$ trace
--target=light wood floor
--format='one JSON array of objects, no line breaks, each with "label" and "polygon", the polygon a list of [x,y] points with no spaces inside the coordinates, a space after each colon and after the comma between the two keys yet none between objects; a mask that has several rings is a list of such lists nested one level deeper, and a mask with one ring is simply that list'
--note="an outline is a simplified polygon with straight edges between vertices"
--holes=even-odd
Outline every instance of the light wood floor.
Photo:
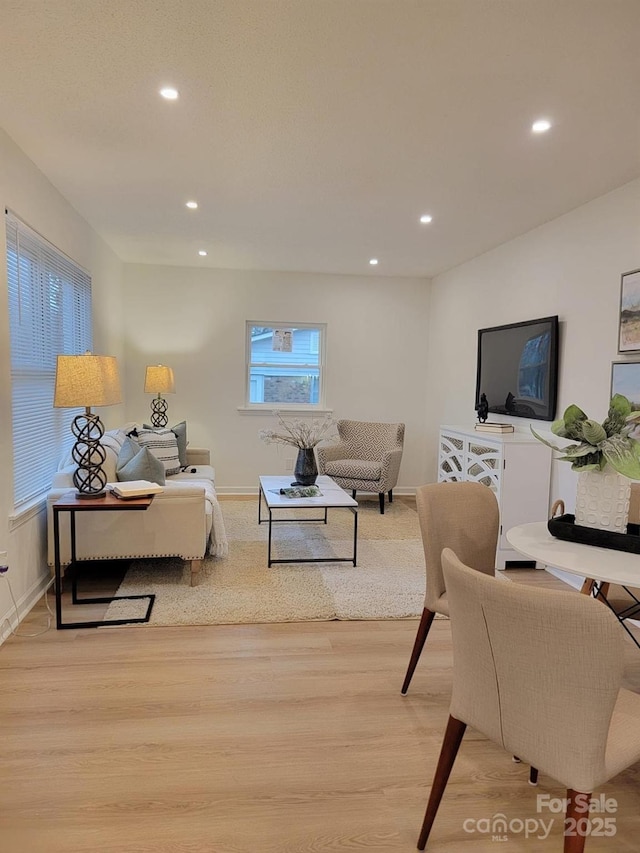
[{"label": "light wood floor", "polygon": [[[4,853],[294,853],[414,850],[447,715],[451,681],[450,622],[437,619],[407,697],[399,694],[417,624],[417,620],[175,628],[122,627],[93,630],[50,631],[36,639],[10,638],[0,650],[0,850]],[[544,841],[514,833],[500,844],[485,833],[464,831],[463,822],[504,814],[508,820],[554,816],[536,813],[536,794],[564,795],[559,785],[542,775],[537,790],[527,785],[527,768],[471,730],[467,733],[427,849],[435,853],[494,851],[561,851],[562,818],[557,815],[550,836]],[[639,765],[604,788],[605,794],[618,800],[616,838],[589,838],[587,852],[640,850],[640,769]],[[640,651],[628,640],[625,651],[625,684],[640,693]],[[564,587],[544,571],[509,571],[515,581]],[[45,620],[40,607],[22,624],[21,631],[35,631]]]}]

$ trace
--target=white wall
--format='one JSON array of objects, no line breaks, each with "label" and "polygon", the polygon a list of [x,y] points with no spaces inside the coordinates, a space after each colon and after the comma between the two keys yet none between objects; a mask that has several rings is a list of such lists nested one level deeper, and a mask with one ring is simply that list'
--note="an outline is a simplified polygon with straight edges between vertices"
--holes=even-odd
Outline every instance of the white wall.
[{"label": "white wall", "polygon": [[221,270],[129,265],[125,269],[126,314],[127,421],[149,421],[151,396],[143,394],[145,365],[162,362],[175,369],[176,394],[168,396],[170,424],[186,419],[190,444],[211,447],[217,487],[221,493],[255,493],[259,473],[284,473],[286,458],[295,456],[295,449],[261,443],[258,430],[276,424],[272,416],[239,413],[244,400],[245,366],[245,324],[246,320],[327,323],[326,403],[338,418],[405,422],[406,442],[398,490],[413,488],[424,480],[426,447],[424,442],[427,402],[426,366],[429,286],[426,280]]},{"label": "white wall", "polygon": [[[2,209],[9,208],[34,229],[89,271],[93,280],[94,310],[94,348],[96,352],[116,355],[122,365],[121,306],[121,263],[71,206],[7,135],[0,131],[0,198]],[[6,237],[3,223],[0,233],[0,398],[0,469],[3,473],[0,484],[0,551],[7,550],[10,567],[8,577],[20,610],[29,609],[47,579],[45,515],[43,506],[36,507],[32,513],[19,519],[13,519],[13,466],[11,410],[9,329],[6,269]],[[0,639],[3,635],[4,619],[13,617],[14,609],[6,582],[0,579]],[[117,424],[123,417],[124,406],[100,411],[107,426],[111,415]]]},{"label": "white wall", "polygon": [[[560,378],[557,418],[571,402],[578,405],[599,422],[606,416],[610,391],[611,362],[617,360],[633,360],[633,355],[617,356],[617,338],[621,273],[640,267],[640,179],[612,192],[432,280],[428,365],[429,409],[428,413],[429,479],[435,479],[437,452],[437,432],[439,423],[471,425],[475,418],[474,408],[477,332],[479,328],[558,314],[561,323]],[[575,476],[568,463],[554,461],[550,499],[563,498],[568,512],[574,510]],[[529,420],[512,419],[518,429],[529,429]],[[548,431],[549,423],[539,422],[535,426]]]}]

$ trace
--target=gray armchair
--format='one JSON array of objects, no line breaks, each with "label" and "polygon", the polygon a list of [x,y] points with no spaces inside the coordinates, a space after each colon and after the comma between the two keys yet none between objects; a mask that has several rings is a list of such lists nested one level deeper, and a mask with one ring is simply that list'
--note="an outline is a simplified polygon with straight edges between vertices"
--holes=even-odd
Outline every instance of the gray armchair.
[{"label": "gray armchair", "polygon": [[384,496],[387,491],[389,495],[389,503],[393,498],[392,491],[397,482],[403,450],[405,426],[403,423],[382,423],[339,420],[337,424],[339,439],[337,444],[316,447],[316,453],[319,473],[328,475],[341,487],[352,492],[354,499],[357,491],[379,493],[380,512],[384,513]]}]

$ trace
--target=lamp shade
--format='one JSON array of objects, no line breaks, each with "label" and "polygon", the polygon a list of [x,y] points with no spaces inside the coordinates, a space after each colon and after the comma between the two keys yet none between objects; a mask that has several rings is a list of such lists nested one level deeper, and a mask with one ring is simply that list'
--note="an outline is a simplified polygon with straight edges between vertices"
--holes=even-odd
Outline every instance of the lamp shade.
[{"label": "lamp shade", "polygon": [[122,398],[116,357],[110,356],[98,356],[88,352],[82,355],[57,355],[57,361],[54,400],[54,407],[64,408],[109,406],[120,403]]},{"label": "lamp shade", "polygon": [[146,366],[144,393],[155,393],[160,394],[171,393],[175,393],[175,387],[173,371],[170,367],[159,364],[160,365]]}]

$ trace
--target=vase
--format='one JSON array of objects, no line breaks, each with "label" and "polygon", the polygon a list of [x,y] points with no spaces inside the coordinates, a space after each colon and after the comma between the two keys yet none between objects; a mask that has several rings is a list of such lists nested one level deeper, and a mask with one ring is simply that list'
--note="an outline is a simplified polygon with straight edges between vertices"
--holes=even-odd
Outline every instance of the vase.
[{"label": "vase", "polygon": [[575,522],[578,525],[626,534],[629,507],[631,480],[606,467],[603,471],[588,471],[579,473],[578,478],[576,501]]},{"label": "vase", "polygon": [[314,449],[312,448],[299,448],[294,470],[296,485],[310,486],[315,484],[318,474],[317,466]]}]

